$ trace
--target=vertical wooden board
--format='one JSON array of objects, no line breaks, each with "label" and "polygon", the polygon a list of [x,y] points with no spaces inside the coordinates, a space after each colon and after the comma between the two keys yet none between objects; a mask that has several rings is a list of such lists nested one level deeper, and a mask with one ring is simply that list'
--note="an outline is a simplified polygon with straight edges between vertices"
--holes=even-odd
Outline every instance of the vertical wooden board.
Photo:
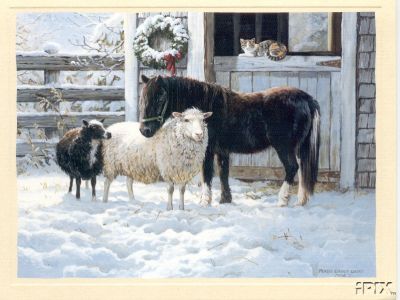
[{"label": "vertical wooden board", "polygon": [[299,72],[288,72],[287,74],[288,82],[288,86],[293,87],[299,88],[300,87]]},{"label": "vertical wooden board", "polygon": [[252,91],[255,92],[263,91],[271,87],[270,80],[270,73],[268,72],[253,72],[253,80],[252,85],[253,83]]},{"label": "vertical wooden board", "polygon": [[319,164],[320,168],[329,168],[330,144],[330,88],[330,72],[318,72],[317,92],[316,99],[320,105],[321,119],[320,128],[321,136],[320,149]]},{"label": "vertical wooden board", "polygon": [[225,87],[230,88],[230,72],[216,72],[216,83]]},{"label": "vertical wooden board", "polygon": [[269,163],[268,167],[282,167],[282,164],[275,149],[271,147],[268,149],[269,155]]},{"label": "vertical wooden board", "polygon": [[288,84],[287,72],[270,72],[270,81],[271,87],[274,87],[287,86]]},{"label": "vertical wooden board", "polygon": [[317,94],[317,74],[314,72],[299,72],[300,89],[306,92],[312,96],[312,97],[316,98]]},{"label": "vertical wooden board", "polygon": [[340,133],[341,129],[341,104],[342,100],[341,89],[341,76],[340,72],[331,72],[331,93],[330,106],[331,110],[330,123],[331,128],[330,129],[330,170],[335,171],[340,171],[340,143],[341,137]]},{"label": "vertical wooden board", "polygon": [[252,72],[232,72],[231,75],[231,89],[235,91],[246,92],[252,92]]},{"label": "vertical wooden board", "polygon": [[268,167],[269,163],[269,154],[267,150],[265,151],[264,151],[254,154],[251,155],[251,160],[250,164],[251,166],[262,167]]},{"label": "vertical wooden board", "polygon": [[251,166],[251,154],[232,154],[231,157],[231,165],[234,166]]}]

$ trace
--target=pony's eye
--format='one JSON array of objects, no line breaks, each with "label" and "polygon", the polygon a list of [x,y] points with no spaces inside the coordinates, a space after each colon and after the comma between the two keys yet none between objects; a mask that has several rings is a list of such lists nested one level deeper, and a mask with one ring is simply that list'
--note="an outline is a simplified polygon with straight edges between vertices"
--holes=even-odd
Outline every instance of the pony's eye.
[{"label": "pony's eye", "polygon": [[189,122],[189,120],[188,119],[184,119],[184,122]]}]

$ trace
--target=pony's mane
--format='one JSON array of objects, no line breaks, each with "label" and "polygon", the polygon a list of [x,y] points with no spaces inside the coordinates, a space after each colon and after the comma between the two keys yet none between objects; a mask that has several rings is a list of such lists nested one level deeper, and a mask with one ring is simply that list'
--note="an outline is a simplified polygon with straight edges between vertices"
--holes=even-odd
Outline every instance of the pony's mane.
[{"label": "pony's mane", "polygon": [[[227,95],[233,92],[223,87],[216,84],[199,81],[195,79],[184,77],[165,77],[163,80],[167,87],[169,98],[172,103],[174,108],[181,111],[191,107],[197,107],[205,111],[211,111],[215,104],[222,106],[226,106],[221,101],[225,102],[229,98]],[[215,103],[217,100],[219,103]]]}]

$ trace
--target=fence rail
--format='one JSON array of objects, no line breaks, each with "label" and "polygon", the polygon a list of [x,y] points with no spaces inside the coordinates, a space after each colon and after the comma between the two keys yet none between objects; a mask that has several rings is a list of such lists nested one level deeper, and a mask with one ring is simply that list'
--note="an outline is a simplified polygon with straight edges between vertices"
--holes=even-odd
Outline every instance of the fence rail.
[{"label": "fence rail", "polygon": [[102,86],[66,87],[60,87],[38,86],[18,86],[17,89],[17,98],[19,103],[26,102],[38,102],[41,97],[49,98],[53,95],[53,89],[62,94],[62,99],[68,101],[79,101],[98,100],[119,101],[124,100],[124,88],[118,87],[108,86],[100,87]]},{"label": "fence rail", "polygon": [[[87,101],[92,100],[125,101],[125,93],[124,88],[109,86],[95,86],[61,85],[59,81],[60,72],[65,71],[79,71],[124,70],[124,55],[105,56],[97,55],[81,55],[51,54],[40,52],[29,52],[17,53],[16,58],[17,70],[40,70],[44,71],[45,85],[38,86],[28,85],[22,85],[17,87],[17,103],[38,103],[42,98],[46,98],[51,101],[54,94],[54,90],[61,93],[61,97],[63,101]],[[97,111],[95,112],[71,112],[67,113],[47,112],[17,112],[17,124],[18,128],[41,128],[45,130],[46,134],[57,134],[59,139],[65,131],[64,129],[80,126],[83,119],[105,119],[104,124],[108,126],[114,123],[124,121],[125,117],[125,112],[105,112]],[[17,140],[17,156],[23,156],[27,154],[38,155],[44,154],[42,151],[35,151],[37,148],[49,150],[54,149],[56,142],[52,136],[49,141],[43,140],[33,142]],[[60,123],[64,128],[60,130]],[[59,104],[54,103],[55,107]]]}]

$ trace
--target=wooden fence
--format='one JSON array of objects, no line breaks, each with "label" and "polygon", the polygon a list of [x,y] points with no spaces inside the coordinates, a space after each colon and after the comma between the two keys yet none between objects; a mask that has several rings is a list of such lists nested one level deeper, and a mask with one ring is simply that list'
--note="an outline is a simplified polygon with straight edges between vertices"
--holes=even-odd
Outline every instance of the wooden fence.
[{"label": "wooden fence", "polygon": [[[40,101],[44,98],[51,99],[55,91],[60,94],[62,101],[90,101],[94,100],[117,101],[124,101],[124,88],[111,86],[85,86],[60,84],[59,79],[61,71],[85,71],[120,70],[124,69],[124,55],[117,55],[110,57],[104,57],[97,55],[77,55],[48,54],[44,51],[43,54],[27,53],[16,54],[17,71],[26,70],[44,71],[44,85],[23,85],[17,86],[17,103],[36,103]],[[124,112],[69,112],[67,113],[51,111],[53,112],[17,112],[17,128],[42,128],[47,133],[56,131],[60,137],[68,128],[76,127],[81,125],[82,119],[105,118],[105,125],[107,126],[117,122],[125,121]],[[27,154],[42,155],[43,151],[35,151],[35,149],[53,149],[55,143],[54,139],[48,140],[44,139],[40,140],[24,140],[18,139],[16,152],[17,156],[23,156]],[[59,125],[61,121],[64,127],[61,131]],[[57,107],[57,103],[52,104]]]}]

